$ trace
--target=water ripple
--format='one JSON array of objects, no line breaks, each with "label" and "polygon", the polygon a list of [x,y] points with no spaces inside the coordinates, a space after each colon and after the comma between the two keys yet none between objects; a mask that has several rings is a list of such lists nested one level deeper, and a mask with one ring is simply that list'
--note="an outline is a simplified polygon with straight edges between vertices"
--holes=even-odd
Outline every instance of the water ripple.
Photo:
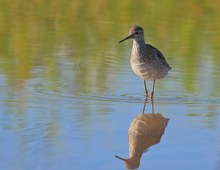
[{"label": "water ripple", "polygon": [[[81,100],[101,101],[104,102],[114,102],[133,103],[143,103],[145,99],[145,95],[141,95],[113,93],[94,94],[90,93],[89,94],[80,92],[73,92],[67,93],[66,91],[62,90],[49,90],[45,91],[46,90],[39,92],[45,95],[52,96],[54,96],[58,98],[63,98]],[[216,97],[206,97],[196,96],[189,94],[188,95],[178,96],[174,96],[176,97],[171,96],[167,97],[167,95],[165,95],[159,96],[155,95],[154,100],[155,103],[168,104],[199,104],[206,103],[219,104],[220,102],[220,98]]]}]

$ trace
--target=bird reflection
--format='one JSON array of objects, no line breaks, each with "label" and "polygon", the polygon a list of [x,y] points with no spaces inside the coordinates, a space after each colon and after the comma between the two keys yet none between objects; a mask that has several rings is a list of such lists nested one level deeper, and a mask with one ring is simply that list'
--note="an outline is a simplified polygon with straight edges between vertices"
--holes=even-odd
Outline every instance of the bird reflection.
[{"label": "bird reflection", "polygon": [[144,152],[151,146],[156,144],[159,143],[167,125],[169,119],[164,117],[160,114],[158,113],[154,113],[154,104],[152,100],[151,104],[152,102],[152,113],[148,114],[144,113],[147,102],[147,99],[145,99],[142,114],[136,116],[131,123],[129,129],[128,128],[129,146],[129,158],[123,158],[116,155],[114,156],[117,158],[121,160],[125,161],[125,165],[127,169],[136,169],[139,167],[141,158],[143,153]]}]

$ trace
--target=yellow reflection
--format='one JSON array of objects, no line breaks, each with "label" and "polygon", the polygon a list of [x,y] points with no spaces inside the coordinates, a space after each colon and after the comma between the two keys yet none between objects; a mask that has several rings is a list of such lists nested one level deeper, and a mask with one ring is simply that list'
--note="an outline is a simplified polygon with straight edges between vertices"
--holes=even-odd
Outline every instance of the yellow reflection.
[{"label": "yellow reflection", "polygon": [[[183,81],[185,89],[189,91],[195,91],[199,88],[195,80],[194,75],[198,75],[204,69],[203,64],[210,60],[211,66],[218,68],[220,61],[218,55],[220,47],[219,29],[220,25],[219,21],[220,13],[220,1],[207,1],[203,0],[199,5],[193,1],[187,0],[180,3],[174,0],[158,2],[156,1],[144,1],[137,3],[134,1],[104,1],[99,0],[89,1],[82,1],[78,0],[72,1],[63,1],[59,0],[49,1],[36,0],[28,3],[24,3],[20,0],[13,2],[3,0],[0,9],[0,19],[2,24],[0,24],[0,57],[1,55],[0,72],[9,80],[8,87],[18,84],[17,80],[20,80],[22,88],[25,81],[32,78],[34,69],[39,66],[44,69],[41,76],[45,76],[50,81],[59,79],[59,74],[55,72],[61,66],[60,61],[71,58],[74,67],[78,66],[79,59],[81,60],[79,68],[74,70],[75,82],[79,82],[76,86],[82,87],[82,91],[87,92],[91,89],[91,82],[96,86],[101,84],[105,85],[109,79],[113,77],[112,70],[114,64],[114,69],[118,67],[123,69],[123,65],[128,59],[124,53],[129,53],[127,47],[118,47],[116,41],[123,35],[127,34],[127,29],[133,25],[138,24],[142,25],[146,30],[145,37],[148,42],[160,48],[169,61],[175,71],[179,66],[183,74]],[[219,79],[211,80],[214,85],[212,89],[212,94],[218,89]]]},{"label": "yellow reflection", "polygon": [[123,158],[116,155],[114,156],[117,158],[121,160],[125,161],[125,165],[127,169],[135,169],[139,167],[141,158],[143,153],[151,146],[156,144],[160,142],[162,135],[163,135],[169,119],[164,117],[163,115],[158,113],[154,113],[154,104],[152,100],[152,113],[147,114],[145,113],[144,112],[146,106],[147,100],[146,98],[144,102],[143,113],[141,114],[136,116],[131,123],[131,124],[128,130],[129,144],[129,158]]}]

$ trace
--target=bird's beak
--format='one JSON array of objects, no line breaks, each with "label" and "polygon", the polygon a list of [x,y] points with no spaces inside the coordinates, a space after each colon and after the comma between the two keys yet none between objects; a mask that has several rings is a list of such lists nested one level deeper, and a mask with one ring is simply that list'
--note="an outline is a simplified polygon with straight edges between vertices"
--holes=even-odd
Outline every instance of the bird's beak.
[{"label": "bird's beak", "polygon": [[120,43],[128,39],[132,38],[134,34],[130,34],[132,35],[129,35],[125,38],[118,42]]},{"label": "bird's beak", "polygon": [[115,156],[115,157],[123,161],[125,161],[127,160],[116,155]]}]

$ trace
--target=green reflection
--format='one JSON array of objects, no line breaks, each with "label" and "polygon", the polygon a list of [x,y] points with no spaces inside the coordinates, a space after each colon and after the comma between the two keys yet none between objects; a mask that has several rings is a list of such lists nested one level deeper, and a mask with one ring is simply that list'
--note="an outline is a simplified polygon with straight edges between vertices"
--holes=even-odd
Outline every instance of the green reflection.
[{"label": "green reflection", "polygon": [[[40,131],[30,133],[45,135],[41,141],[57,138],[58,143],[54,143],[54,146],[63,144],[62,129],[73,113],[75,121],[71,122],[71,126],[75,126],[76,122],[82,127],[95,128],[102,122],[109,131],[113,128],[112,121],[106,115],[114,112],[113,102],[125,97],[128,105],[136,99],[117,91],[118,87],[129,92],[128,85],[122,81],[128,78],[127,74],[133,74],[128,65],[131,47],[131,41],[119,46],[118,41],[127,35],[129,28],[133,25],[139,24],[145,29],[145,40],[160,49],[173,69],[165,80],[158,84],[165,93],[172,97],[173,101],[178,103],[180,98],[187,93],[186,97],[196,96],[193,102],[198,98],[206,97],[210,101],[205,103],[205,126],[212,128],[217,126],[215,121],[218,114],[218,104],[210,106],[219,96],[219,69],[220,59],[219,54],[220,50],[220,1],[211,1],[205,0],[197,1],[187,0],[183,1],[167,0],[158,1],[148,0],[144,1],[122,0],[113,0],[109,1],[101,0],[40,0],[24,1],[18,0],[14,1],[0,0],[0,67],[1,107],[2,115],[7,117],[1,120],[3,129],[28,129],[29,127],[39,129],[38,123],[40,123]],[[77,93],[82,100],[77,102],[73,99]],[[106,116],[105,121],[99,121],[100,114]],[[103,96],[107,96],[109,102],[100,102],[105,99]],[[189,116],[196,116],[197,112],[190,112]],[[66,107],[72,111],[65,115]],[[97,95],[98,101],[92,101]],[[191,109],[186,102],[185,106]],[[203,103],[194,108],[199,108]],[[141,85],[139,89],[143,90]],[[181,92],[179,96],[178,90]]]},{"label": "green reflection", "polygon": [[[13,87],[15,84],[21,86],[24,81],[33,78],[32,70],[35,65],[45,67],[43,75],[50,81],[56,81],[60,78],[59,70],[60,58],[57,56],[65,55],[61,57],[71,57],[75,68],[79,63],[75,73],[77,85],[85,93],[89,92],[91,80],[93,85],[103,85],[99,88],[105,91],[109,73],[109,69],[112,68],[114,63],[122,63],[128,59],[127,54],[128,46],[118,46],[117,41],[126,35],[131,25],[140,24],[146,29],[146,39],[162,50],[175,70],[177,61],[183,63],[183,69],[184,73],[183,82],[186,90],[192,92],[197,90],[194,78],[195,75],[199,75],[199,63],[203,60],[213,60],[214,65],[220,64],[220,58],[217,56],[220,42],[219,35],[220,26],[218,20],[220,13],[218,7],[219,2],[203,1],[199,3],[189,0],[179,3],[173,0],[157,2],[153,1],[145,1],[138,3],[134,1],[76,1],[41,1],[37,0],[26,3],[19,0],[15,2],[5,1],[1,1],[0,19],[2,24],[0,26],[0,48],[2,61],[1,64],[1,73],[7,76],[9,85]],[[203,55],[204,50],[209,50],[208,54],[211,58]],[[96,79],[90,79],[91,75],[99,77]],[[19,78],[19,84],[16,82]]]}]

